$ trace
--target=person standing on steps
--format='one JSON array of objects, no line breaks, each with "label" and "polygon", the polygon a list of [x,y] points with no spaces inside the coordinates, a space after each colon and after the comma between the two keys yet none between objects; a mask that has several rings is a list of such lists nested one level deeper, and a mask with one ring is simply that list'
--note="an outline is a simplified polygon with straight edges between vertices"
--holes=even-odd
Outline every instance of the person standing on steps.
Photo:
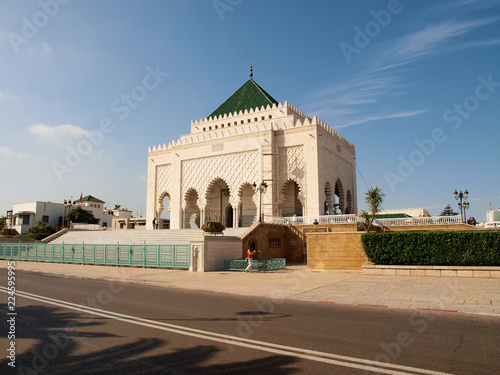
[{"label": "person standing on steps", "polygon": [[255,248],[254,250],[254,245],[252,244],[247,251],[247,255],[248,265],[245,270],[245,272],[250,272],[252,268],[253,258],[256,252]]}]

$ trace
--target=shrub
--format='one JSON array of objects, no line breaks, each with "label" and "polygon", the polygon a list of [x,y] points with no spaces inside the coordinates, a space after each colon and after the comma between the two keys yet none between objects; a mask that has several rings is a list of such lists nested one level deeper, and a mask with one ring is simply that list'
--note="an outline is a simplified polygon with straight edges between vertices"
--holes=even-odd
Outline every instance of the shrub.
[{"label": "shrub", "polygon": [[364,250],[369,260],[376,264],[385,265],[433,265],[456,266],[500,266],[500,232],[493,231],[477,232],[467,231],[469,232],[391,232],[368,234],[363,234],[361,238]]},{"label": "shrub", "polygon": [[216,221],[207,221],[203,224],[202,229],[203,231],[207,233],[222,233],[224,230],[225,229],[224,225],[220,222]]},{"label": "shrub", "polygon": [[8,237],[14,237],[19,235],[18,231],[15,229],[5,228],[0,232],[1,236]]},{"label": "shrub", "polygon": [[33,227],[31,227],[24,233],[19,236],[21,238],[31,238],[37,240],[41,240],[57,232],[59,229],[58,227],[49,225],[40,219]]}]

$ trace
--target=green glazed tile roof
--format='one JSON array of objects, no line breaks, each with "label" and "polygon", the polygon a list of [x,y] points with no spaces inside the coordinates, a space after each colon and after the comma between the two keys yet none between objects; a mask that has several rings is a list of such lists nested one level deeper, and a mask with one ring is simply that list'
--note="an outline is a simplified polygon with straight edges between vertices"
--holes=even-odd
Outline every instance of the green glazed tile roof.
[{"label": "green glazed tile roof", "polygon": [[241,111],[263,107],[267,107],[270,103],[271,107],[273,103],[278,104],[278,102],[272,97],[251,78],[230,97],[211,114],[207,117],[218,117],[219,115],[230,114]]},{"label": "green glazed tile roof", "polygon": [[[377,214],[376,217],[378,219],[387,219],[404,218],[413,218],[407,214],[403,213],[396,213],[394,214]],[[371,215],[370,216],[371,218]]]},{"label": "green glazed tile roof", "polygon": [[[82,202],[90,202],[101,203],[105,203],[105,202],[97,198],[90,195],[89,195],[82,198]],[[80,201],[79,199],[75,199],[75,202],[79,202]]]}]

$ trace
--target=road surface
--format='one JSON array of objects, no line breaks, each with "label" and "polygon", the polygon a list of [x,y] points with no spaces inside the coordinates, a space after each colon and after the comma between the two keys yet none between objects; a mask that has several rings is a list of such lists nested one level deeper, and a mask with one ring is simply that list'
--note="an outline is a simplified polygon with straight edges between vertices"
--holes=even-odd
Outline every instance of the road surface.
[{"label": "road surface", "polygon": [[[39,374],[326,374],[498,374],[500,370],[500,319],[496,317],[418,310],[394,310],[377,307],[311,303],[292,300],[261,298],[82,279],[37,274],[19,271],[15,273],[15,309],[8,301],[8,270],[0,269],[0,310],[2,326],[0,373]],[[8,338],[8,333],[15,334],[15,341]],[[5,358],[12,352],[15,358]]]}]

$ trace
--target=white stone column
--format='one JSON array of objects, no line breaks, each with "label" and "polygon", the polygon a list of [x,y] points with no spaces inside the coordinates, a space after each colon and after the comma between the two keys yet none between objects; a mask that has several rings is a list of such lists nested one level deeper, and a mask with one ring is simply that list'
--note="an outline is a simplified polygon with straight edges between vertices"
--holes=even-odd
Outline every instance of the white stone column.
[{"label": "white stone column", "polygon": [[239,213],[238,205],[235,206],[237,207],[232,206],[233,214],[233,228],[237,228],[238,227],[238,223]]},{"label": "white stone column", "polygon": [[204,208],[200,208],[200,228],[204,225],[205,221],[205,208],[203,207]]}]

